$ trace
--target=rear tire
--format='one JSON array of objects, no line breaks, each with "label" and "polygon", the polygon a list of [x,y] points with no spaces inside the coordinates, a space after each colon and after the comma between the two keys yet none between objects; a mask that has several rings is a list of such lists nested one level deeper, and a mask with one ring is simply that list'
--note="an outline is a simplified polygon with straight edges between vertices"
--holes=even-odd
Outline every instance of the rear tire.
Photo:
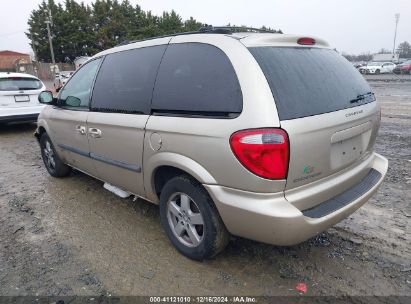
[{"label": "rear tire", "polygon": [[229,240],[229,234],[211,198],[204,188],[198,182],[187,176],[177,176],[168,181],[162,189],[160,197],[160,213],[161,223],[169,239],[179,252],[191,259],[196,260],[202,260],[212,258],[225,248]]},{"label": "rear tire", "polygon": [[56,151],[50,139],[46,133],[43,133],[40,138],[40,145],[42,158],[45,166],[49,174],[54,177],[64,177],[69,175],[71,171],[71,167],[63,163]]}]

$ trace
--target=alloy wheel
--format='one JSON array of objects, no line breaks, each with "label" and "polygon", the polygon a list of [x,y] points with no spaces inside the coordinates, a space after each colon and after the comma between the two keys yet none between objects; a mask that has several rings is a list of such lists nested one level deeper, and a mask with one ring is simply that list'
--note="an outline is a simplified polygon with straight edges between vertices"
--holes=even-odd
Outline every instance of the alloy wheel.
[{"label": "alloy wheel", "polygon": [[202,241],[204,237],[204,221],[201,213],[196,203],[185,193],[173,193],[167,203],[167,215],[168,223],[173,233],[181,243],[188,247],[197,247]]},{"label": "alloy wheel", "polygon": [[56,165],[55,160],[55,155],[53,150],[49,141],[48,140],[45,142],[45,146],[43,150],[44,152],[45,160],[47,165],[50,169],[54,170]]}]

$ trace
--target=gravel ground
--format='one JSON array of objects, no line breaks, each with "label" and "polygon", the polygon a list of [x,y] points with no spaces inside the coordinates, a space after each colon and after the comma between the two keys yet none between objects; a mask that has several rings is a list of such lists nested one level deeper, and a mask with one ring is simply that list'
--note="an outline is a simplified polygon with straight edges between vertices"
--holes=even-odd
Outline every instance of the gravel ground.
[{"label": "gravel ground", "polygon": [[389,158],[390,166],[386,179],[379,191],[366,205],[347,219],[313,239],[294,247],[276,247],[238,238],[230,242],[228,249],[213,260],[200,263],[189,260],[175,251],[167,239],[160,226],[158,207],[142,200],[121,199],[103,189],[101,182],[77,172],[64,179],[56,179],[49,176],[43,166],[38,146],[33,136],[34,125],[0,126],[0,295],[53,295],[57,296],[72,295],[107,296],[120,295],[298,295],[296,284],[306,283],[308,295],[398,295],[411,296],[411,238],[410,230],[411,208],[411,88],[410,82],[371,82],[382,108],[382,123],[376,146],[376,151]]}]

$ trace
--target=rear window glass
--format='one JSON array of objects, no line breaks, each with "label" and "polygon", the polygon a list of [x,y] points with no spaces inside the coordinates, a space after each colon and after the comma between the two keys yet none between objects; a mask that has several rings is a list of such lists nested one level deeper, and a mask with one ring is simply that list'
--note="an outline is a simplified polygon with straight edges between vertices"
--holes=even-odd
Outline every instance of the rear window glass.
[{"label": "rear window glass", "polygon": [[164,55],[157,78],[153,97],[152,110],[162,112],[181,113],[217,116],[221,115],[223,116],[232,113],[240,113],[242,110],[242,95],[239,83],[233,67],[226,55],[219,49],[211,45],[198,43],[170,44]]},{"label": "rear window glass", "polygon": [[131,113],[141,113],[148,114],[150,111],[150,106],[156,74],[162,57],[166,47],[165,45],[134,49],[111,54],[107,55],[103,62],[97,77],[94,87],[92,99],[92,110],[97,111]]},{"label": "rear window glass", "polygon": [[259,64],[267,79],[276,103],[280,119],[286,120],[321,114],[357,106],[375,100],[370,87],[361,74],[344,58],[335,51],[330,49],[308,48],[274,47],[251,47],[250,51]]},{"label": "rear window glass", "polygon": [[42,88],[42,84],[39,80],[31,78],[17,77],[10,77],[6,78],[0,78],[0,91],[9,91],[30,90],[35,90],[40,89]]}]

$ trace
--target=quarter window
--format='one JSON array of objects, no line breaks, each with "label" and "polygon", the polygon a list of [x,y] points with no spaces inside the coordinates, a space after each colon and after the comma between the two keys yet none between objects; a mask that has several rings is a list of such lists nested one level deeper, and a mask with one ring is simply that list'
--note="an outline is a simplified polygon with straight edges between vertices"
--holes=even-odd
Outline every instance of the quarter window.
[{"label": "quarter window", "polygon": [[242,94],[238,80],[232,65],[226,55],[219,49],[211,45],[198,43],[185,43],[181,44],[170,44],[164,55],[159,71],[153,96],[152,110],[157,112],[190,114],[211,115],[223,116],[234,113],[240,113],[242,110]]},{"label": "quarter window", "polygon": [[59,105],[67,107],[82,108],[88,108],[94,79],[98,69],[101,58],[97,58],[87,63],[80,68],[70,79],[66,84],[60,94],[59,99]]},{"label": "quarter window", "polygon": [[113,112],[128,113],[140,113],[149,114],[151,101],[155,79],[162,56],[164,53],[166,46],[163,45],[129,50],[111,54],[106,56],[97,77],[94,88],[91,107],[93,111]]}]

